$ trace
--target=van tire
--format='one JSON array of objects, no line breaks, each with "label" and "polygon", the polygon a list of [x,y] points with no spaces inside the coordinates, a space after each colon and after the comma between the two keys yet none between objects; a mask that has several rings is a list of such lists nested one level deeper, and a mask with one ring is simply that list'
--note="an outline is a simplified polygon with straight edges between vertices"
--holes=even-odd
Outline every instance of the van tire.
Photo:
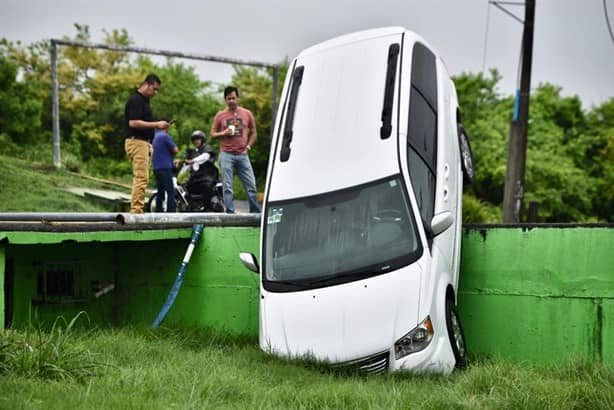
[{"label": "van tire", "polygon": [[465,184],[472,184],[474,180],[475,174],[475,170],[472,151],[467,134],[463,126],[459,124],[458,127],[459,149],[460,149],[461,165],[463,173],[463,180]]},{"label": "van tire", "polygon": [[467,355],[465,339],[457,308],[452,299],[449,296],[446,300],[446,326],[451,346],[455,359],[455,367],[458,369],[465,369],[467,366]]}]

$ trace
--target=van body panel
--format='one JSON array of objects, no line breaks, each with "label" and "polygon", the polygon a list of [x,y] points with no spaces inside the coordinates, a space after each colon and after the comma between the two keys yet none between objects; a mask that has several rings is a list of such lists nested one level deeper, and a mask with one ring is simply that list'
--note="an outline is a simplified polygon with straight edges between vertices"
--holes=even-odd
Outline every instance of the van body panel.
[{"label": "van body panel", "polygon": [[390,349],[396,340],[419,323],[418,311],[421,270],[418,262],[392,273],[337,286],[292,293],[268,293],[261,302],[262,317],[266,318],[262,325],[266,338],[261,341],[261,348],[288,357],[303,357],[308,355],[321,360],[329,360],[333,362],[346,362]]}]

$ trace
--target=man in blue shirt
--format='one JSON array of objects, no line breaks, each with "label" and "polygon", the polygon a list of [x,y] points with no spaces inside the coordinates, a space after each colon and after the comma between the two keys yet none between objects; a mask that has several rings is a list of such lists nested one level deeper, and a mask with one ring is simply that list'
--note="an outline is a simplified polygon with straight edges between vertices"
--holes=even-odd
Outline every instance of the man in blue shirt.
[{"label": "man in blue shirt", "polygon": [[164,128],[156,130],[153,142],[153,156],[152,160],[154,173],[156,178],[157,189],[156,202],[156,212],[164,212],[163,202],[166,196],[166,212],[175,212],[176,208],[173,179],[173,158],[178,151],[176,144],[168,133],[168,125]]}]

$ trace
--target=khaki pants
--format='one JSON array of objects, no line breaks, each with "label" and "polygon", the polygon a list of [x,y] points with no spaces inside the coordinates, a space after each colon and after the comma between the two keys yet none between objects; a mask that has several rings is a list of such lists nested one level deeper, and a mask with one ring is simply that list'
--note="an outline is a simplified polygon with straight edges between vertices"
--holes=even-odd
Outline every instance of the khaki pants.
[{"label": "khaki pants", "polygon": [[126,138],[125,143],[125,151],[132,164],[133,179],[132,180],[131,205],[130,213],[143,213],[143,209],[145,204],[145,196],[146,190],[149,180],[149,170],[152,152],[152,145],[146,141],[133,138]]}]

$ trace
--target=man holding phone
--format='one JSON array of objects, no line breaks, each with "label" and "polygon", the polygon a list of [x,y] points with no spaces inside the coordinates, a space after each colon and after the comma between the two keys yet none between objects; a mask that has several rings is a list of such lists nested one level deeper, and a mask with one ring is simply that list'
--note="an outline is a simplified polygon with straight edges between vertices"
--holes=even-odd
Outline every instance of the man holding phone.
[{"label": "man holding phone", "polygon": [[152,153],[152,142],[155,130],[168,128],[169,124],[167,121],[153,121],[153,115],[150,105],[150,100],[160,91],[161,79],[156,74],[149,74],[128,100],[125,107],[125,151],[132,164],[132,174],[131,213],[143,213],[145,202],[145,193],[149,180],[149,170]]}]

